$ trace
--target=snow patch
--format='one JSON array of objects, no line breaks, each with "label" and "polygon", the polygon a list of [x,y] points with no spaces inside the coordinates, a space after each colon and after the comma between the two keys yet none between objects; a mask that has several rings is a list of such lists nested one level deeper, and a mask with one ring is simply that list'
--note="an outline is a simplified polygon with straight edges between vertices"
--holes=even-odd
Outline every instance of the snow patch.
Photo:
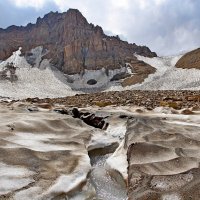
[{"label": "snow patch", "polygon": [[110,87],[107,91],[113,91],[134,90],[187,90],[199,90],[200,88],[200,70],[196,69],[186,69],[176,68],[175,65],[179,59],[183,56],[183,54],[181,55],[172,56],[164,57],[158,57],[150,58],[137,55],[134,55],[138,58],[136,59],[143,61],[157,69],[155,73],[150,75],[145,79],[143,83],[139,84],[137,84],[123,88],[122,86],[116,85]]},{"label": "snow patch", "polygon": [[113,154],[106,160],[106,164],[112,169],[116,170],[116,171],[120,172],[124,179],[127,180],[128,176],[127,168],[128,168],[127,154],[127,150],[124,148],[124,144],[125,140],[123,140],[119,146]]},{"label": "snow patch", "polygon": [[24,133],[15,133],[15,135],[10,137],[5,138],[5,140],[14,143],[12,144],[8,144],[4,147],[7,148],[17,148],[15,147],[27,148],[36,151],[45,152],[54,151],[67,150],[71,150],[74,148],[73,146],[65,145],[66,146],[62,145],[51,144],[50,141],[54,139],[62,139],[65,137],[52,134],[40,134]]},{"label": "snow patch", "polygon": [[[88,174],[91,168],[90,161],[90,159],[88,155],[84,155],[83,153],[82,157],[80,157],[78,166],[71,174],[67,175],[62,175],[58,178],[53,186],[47,191],[47,195],[51,194],[52,193],[66,193],[70,191],[78,186],[85,181],[86,181],[87,177]],[[76,155],[80,156],[80,152]]]},{"label": "snow patch", "polygon": [[[122,67],[118,69],[110,70],[106,70],[105,68],[98,70],[88,70],[86,69],[82,75],[78,74],[72,75],[66,75],[66,76],[70,83],[71,81],[70,85],[73,89],[78,90],[84,91],[89,89],[95,91],[107,88],[114,84],[118,84],[117,83],[116,81],[111,82],[110,80],[116,75],[121,74],[132,74],[132,72],[129,66],[126,63],[126,67]],[[94,85],[90,85],[89,86],[88,81],[92,79],[96,80],[97,83]]]},{"label": "snow patch", "polygon": [[11,63],[11,62],[13,63],[15,67],[22,68],[29,68],[31,67],[27,62],[25,58],[21,56],[21,52],[22,48],[20,46],[19,50],[18,50],[15,52],[13,52],[13,55],[7,59],[7,60],[0,63],[0,69],[4,67],[7,63]]},{"label": "snow patch", "polygon": [[26,186],[27,185],[35,181],[29,176],[32,176],[34,173],[24,168],[20,167],[11,166],[3,163],[0,163],[0,186],[1,184],[0,191],[0,195],[6,194]]},{"label": "snow patch", "polygon": [[196,89],[200,89],[200,70],[194,69],[184,69],[176,68],[175,65],[177,62],[183,55],[178,55],[180,56],[165,57],[161,57],[149,58],[141,56],[137,56],[138,59],[143,61],[149,64],[157,69],[156,73],[150,75],[140,86],[139,84],[132,87],[132,89],[154,90],[173,90]]},{"label": "snow patch", "polygon": [[47,97],[51,98],[58,97],[71,96],[76,94],[79,92],[74,92],[63,80],[65,79],[63,75],[57,71],[53,71],[50,67],[47,67],[47,61],[44,60],[42,66],[47,69],[42,70],[37,68],[33,68],[32,66],[28,64],[26,60],[21,54],[21,47],[18,51],[14,52],[12,56],[5,61],[0,64],[0,69],[4,67],[9,61],[9,63],[13,62],[14,66],[17,67],[16,74],[18,78],[18,81],[12,83],[7,80],[0,80],[0,96],[9,97],[17,99],[29,98],[34,97],[46,98]]},{"label": "snow patch", "polygon": [[126,131],[126,125],[125,123],[121,123],[117,122],[116,124],[114,123],[109,125],[106,131],[107,134],[113,137],[117,137],[121,139],[123,139],[125,135]]},{"label": "snow patch", "polygon": [[162,200],[181,200],[182,198],[177,194],[165,194],[167,195],[163,195]]}]

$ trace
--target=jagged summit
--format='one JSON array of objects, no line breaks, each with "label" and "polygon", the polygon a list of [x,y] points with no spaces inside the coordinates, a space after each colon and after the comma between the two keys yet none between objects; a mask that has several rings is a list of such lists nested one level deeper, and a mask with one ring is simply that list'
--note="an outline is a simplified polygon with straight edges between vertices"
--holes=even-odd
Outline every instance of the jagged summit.
[{"label": "jagged summit", "polygon": [[46,23],[50,25],[51,25],[52,22],[63,22],[64,20],[65,26],[84,26],[88,24],[87,20],[78,9],[70,9],[66,12],[60,13],[57,11],[58,12],[54,12],[52,11],[47,14],[45,14],[43,18],[39,17],[38,16],[36,24],[38,25],[42,23]]},{"label": "jagged summit", "polygon": [[46,53],[43,55],[43,59],[50,59],[52,64],[60,70],[68,74],[74,74],[79,73],[85,69],[93,70],[105,68],[111,69],[115,69],[125,65],[126,62],[133,63],[137,60],[133,53],[149,57],[155,57],[156,53],[150,51],[149,47],[139,46],[122,41],[117,37],[106,36],[100,26],[95,26],[87,21],[80,11],[76,9],[69,9],[68,11],[63,13],[53,12],[48,13],[42,18],[38,17],[36,24],[29,24],[25,27],[11,26],[6,29],[0,29],[0,60],[4,60],[13,54],[11,53],[21,47],[24,55],[30,55],[30,50],[39,46],[43,47]]}]

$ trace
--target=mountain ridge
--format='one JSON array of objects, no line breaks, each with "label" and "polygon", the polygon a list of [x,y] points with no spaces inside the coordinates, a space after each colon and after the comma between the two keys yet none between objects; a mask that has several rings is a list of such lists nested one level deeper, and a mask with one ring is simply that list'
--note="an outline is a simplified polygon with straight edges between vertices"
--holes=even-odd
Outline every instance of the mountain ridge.
[{"label": "mountain ridge", "polygon": [[19,47],[22,47],[23,54],[26,56],[30,54],[31,49],[41,46],[48,52],[43,57],[51,60],[51,63],[61,71],[67,74],[74,74],[82,72],[85,69],[93,70],[105,68],[111,69],[115,69],[125,65],[125,63],[131,60],[137,60],[134,53],[144,56],[153,57],[157,57],[156,53],[150,51],[149,47],[141,46],[137,46],[134,42],[133,44],[120,40],[120,38],[116,36],[107,36],[99,25],[95,26],[91,23],[90,24],[78,9],[70,9],[65,13],[51,12],[47,14],[42,18],[37,18],[36,24],[27,23],[27,26],[11,26],[5,29],[0,29],[0,60],[4,60],[11,56],[12,52],[16,51]]}]

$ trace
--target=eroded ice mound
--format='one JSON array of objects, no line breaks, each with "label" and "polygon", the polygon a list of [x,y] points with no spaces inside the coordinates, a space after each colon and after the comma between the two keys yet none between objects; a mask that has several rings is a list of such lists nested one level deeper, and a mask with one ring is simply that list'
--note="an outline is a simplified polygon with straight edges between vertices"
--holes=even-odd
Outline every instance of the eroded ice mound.
[{"label": "eroded ice mound", "polygon": [[169,199],[173,197],[182,200],[191,199],[198,199],[200,183],[199,179],[200,175],[199,163],[200,155],[200,125],[200,112],[196,111],[189,115],[183,115],[181,110],[174,113],[161,108],[149,111],[142,108],[142,112],[137,112],[138,108],[130,107],[107,107],[103,108],[93,107],[82,109],[83,112],[88,112],[107,117],[108,126],[107,130],[98,129],[88,125],[79,119],[71,117],[70,113],[61,114],[58,109],[68,109],[61,105],[43,104],[23,102],[0,102],[0,109],[1,113],[0,120],[0,156],[1,160],[0,165],[0,198],[33,200],[60,199],[82,200],[86,199],[125,200],[128,192],[128,199],[140,200],[147,197],[151,199]]}]

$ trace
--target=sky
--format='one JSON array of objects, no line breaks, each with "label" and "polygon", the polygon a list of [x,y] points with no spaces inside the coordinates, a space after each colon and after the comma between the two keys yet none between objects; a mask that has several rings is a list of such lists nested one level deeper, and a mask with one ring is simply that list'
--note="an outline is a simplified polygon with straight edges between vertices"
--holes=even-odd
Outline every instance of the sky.
[{"label": "sky", "polygon": [[37,17],[42,17],[50,11],[57,11],[62,12],[66,11],[70,8],[75,8],[80,10],[87,19],[89,23],[102,26],[105,33],[111,35],[119,35],[121,39],[125,40],[129,42],[147,46],[159,55],[174,55],[200,47],[200,0],[0,0],[0,27],[5,28],[11,25],[25,25],[30,22],[35,24]]}]

